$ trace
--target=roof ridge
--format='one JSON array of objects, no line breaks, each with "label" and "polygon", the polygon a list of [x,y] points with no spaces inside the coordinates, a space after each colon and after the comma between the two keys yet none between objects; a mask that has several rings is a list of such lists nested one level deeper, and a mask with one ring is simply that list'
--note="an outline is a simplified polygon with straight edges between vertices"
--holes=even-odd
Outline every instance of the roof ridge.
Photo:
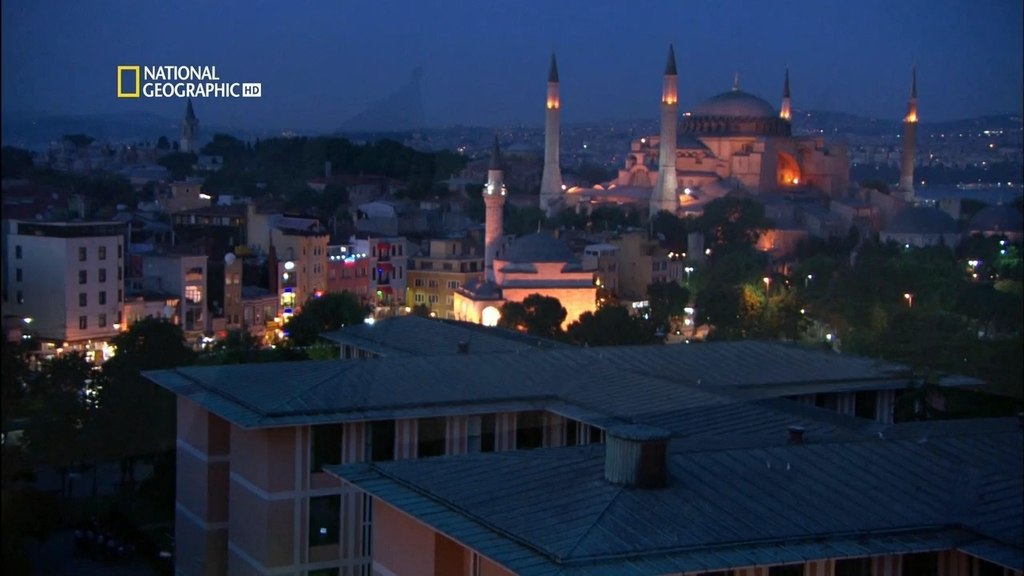
[{"label": "roof ridge", "polygon": [[607,514],[610,507],[618,498],[623,492],[625,486],[619,486],[614,494],[608,501],[604,507],[591,524],[589,528],[578,538],[569,550],[564,558],[562,557],[557,558],[561,561],[569,561],[574,551],[581,546],[586,537],[593,531],[600,520]]}]

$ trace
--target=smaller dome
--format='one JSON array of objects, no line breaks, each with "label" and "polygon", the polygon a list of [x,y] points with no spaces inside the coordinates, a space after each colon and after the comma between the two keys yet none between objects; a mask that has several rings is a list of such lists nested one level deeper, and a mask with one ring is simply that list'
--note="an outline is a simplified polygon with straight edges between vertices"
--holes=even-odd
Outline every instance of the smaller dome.
[{"label": "smaller dome", "polygon": [[995,205],[983,208],[971,218],[968,229],[972,231],[989,232],[1024,232],[1024,221],[1021,214],[1013,205]]},{"label": "smaller dome", "polygon": [[561,262],[569,262],[574,259],[569,247],[563,242],[548,234],[542,233],[533,233],[514,240],[507,250],[496,259],[512,263]]},{"label": "smaller dome", "polygon": [[957,232],[957,226],[955,220],[945,212],[936,208],[920,207],[912,207],[904,210],[894,217],[886,228],[886,232],[901,234],[944,234]]},{"label": "smaller dome", "polygon": [[716,95],[701,102],[692,110],[692,116],[703,117],[745,117],[764,118],[769,117],[773,118],[778,115],[770,103],[757,96],[738,89]]}]

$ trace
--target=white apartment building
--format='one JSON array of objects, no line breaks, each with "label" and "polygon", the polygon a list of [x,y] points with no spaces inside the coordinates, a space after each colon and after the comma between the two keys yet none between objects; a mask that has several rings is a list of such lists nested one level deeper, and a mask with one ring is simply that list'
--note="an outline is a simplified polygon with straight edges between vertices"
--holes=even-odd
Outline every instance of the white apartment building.
[{"label": "white apartment building", "polygon": [[117,222],[46,222],[10,221],[5,245],[7,265],[7,301],[4,312],[24,318],[28,329],[42,341],[42,351],[82,351],[91,361],[100,361],[109,355],[108,340],[118,333],[121,321],[124,281],[124,224]]}]

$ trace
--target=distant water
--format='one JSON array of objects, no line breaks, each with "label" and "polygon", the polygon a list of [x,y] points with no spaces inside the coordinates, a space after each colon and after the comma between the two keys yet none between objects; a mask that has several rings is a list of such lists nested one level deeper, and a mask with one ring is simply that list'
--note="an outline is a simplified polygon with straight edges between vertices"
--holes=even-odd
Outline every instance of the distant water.
[{"label": "distant water", "polygon": [[970,199],[993,205],[1001,202],[1005,204],[1012,203],[1024,195],[1024,190],[1018,185],[1012,186],[979,186],[970,185],[966,186],[937,186],[915,187],[915,195],[920,199],[936,201],[943,198],[951,198]]}]

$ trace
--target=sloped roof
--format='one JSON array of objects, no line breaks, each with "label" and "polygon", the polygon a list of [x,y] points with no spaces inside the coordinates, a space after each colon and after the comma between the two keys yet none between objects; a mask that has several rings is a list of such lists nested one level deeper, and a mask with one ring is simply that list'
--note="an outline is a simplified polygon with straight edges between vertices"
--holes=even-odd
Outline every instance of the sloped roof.
[{"label": "sloped roof", "polygon": [[972,231],[991,232],[1024,232],[1024,217],[1013,205],[995,205],[985,207],[976,213],[969,222],[968,229]]},{"label": "sloped roof", "polygon": [[940,437],[927,441],[862,439],[816,444],[714,450],[670,448],[668,488],[646,491],[612,485],[604,480],[604,446],[596,445],[333,467],[328,470],[521,574],[657,574],[803,561],[817,558],[917,552],[983,544],[1000,549],[1007,560],[1016,549],[1018,570],[1021,532],[1022,441],[1014,419],[1004,419],[1001,433]]}]

